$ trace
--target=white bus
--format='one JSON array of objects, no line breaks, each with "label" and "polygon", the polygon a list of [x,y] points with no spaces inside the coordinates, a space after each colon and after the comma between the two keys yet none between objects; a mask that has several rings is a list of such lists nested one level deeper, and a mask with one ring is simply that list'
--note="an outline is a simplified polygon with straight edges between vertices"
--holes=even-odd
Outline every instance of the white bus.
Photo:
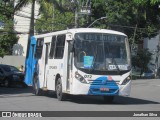
[{"label": "white bus", "polygon": [[36,35],[31,38],[29,54],[26,60],[26,76],[25,80],[27,84],[32,84],[34,88],[36,95],[40,95],[43,90],[50,90],[55,91],[57,96],[58,100],[64,100],[67,94],[78,95],[94,95],[103,96],[105,101],[112,102],[115,95],[127,96],[130,94],[131,84],[131,66],[130,49],[127,36],[123,33],[111,30],[91,28],[79,28],[75,29],[72,29],[39,35]]}]

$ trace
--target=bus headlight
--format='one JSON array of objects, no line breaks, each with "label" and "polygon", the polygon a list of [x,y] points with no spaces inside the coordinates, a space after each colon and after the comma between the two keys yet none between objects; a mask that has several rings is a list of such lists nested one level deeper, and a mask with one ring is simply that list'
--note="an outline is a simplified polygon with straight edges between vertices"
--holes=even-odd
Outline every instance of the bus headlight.
[{"label": "bus headlight", "polygon": [[122,85],[126,85],[131,79],[131,76],[128,76],[122,83]]},{"label": "bus headlight", "polygon": [[83,83],[87,83],[87,82],[82,75],[80,75],[76,70],[75,74],[75,78],[81,82]]}]

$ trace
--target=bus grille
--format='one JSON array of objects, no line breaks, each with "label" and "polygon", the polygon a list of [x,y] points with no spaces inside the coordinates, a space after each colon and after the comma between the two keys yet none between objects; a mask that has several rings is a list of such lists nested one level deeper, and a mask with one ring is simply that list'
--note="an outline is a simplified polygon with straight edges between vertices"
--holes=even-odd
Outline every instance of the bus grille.
[{"label": "bus grille", "polygon": [[105,83],[101,80],[88,80],[89,84],[96,85],[105,85],[103,84],[111,86],[119,85],[119,82],[121,81],[113,81],[115,80],[110,81],[106,81]]}]

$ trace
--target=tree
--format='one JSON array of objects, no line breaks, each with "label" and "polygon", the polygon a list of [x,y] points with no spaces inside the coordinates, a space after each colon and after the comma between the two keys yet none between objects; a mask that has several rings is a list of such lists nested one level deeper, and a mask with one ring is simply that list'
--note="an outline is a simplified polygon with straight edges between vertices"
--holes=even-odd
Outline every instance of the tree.
[{"label": "tree", "polygon": [[[50,5],[44,4],[46,5],[42,5],[43,10],[40,12],[41,16],[41,18],[40,19],[36,21],[36,29],[38,33],[47,32],[55,31],[59,30],[63,30],[68,28],[79,27],[84,27],[88,26],[88,22],[90,17],[89,18],[87,14],[79,14],[80,11],[82,7],[90,7],[90,0],[85,1],[83,0],[71,0],[65,1],[67,0],[63,0],[59,3],[62,9],[61,10],[57,9],[55,9],[53,5],[49,4]],[[76,11],[78,15],[78,19],[76,19]],[[45,20],[45,24],[44,22]]]},{"label": "tree", "polygon": [[[160,14],[158,6],[158,2],[155,2],[145,1],[144,4],[139,4],[135,1],[139,1],[137,0],[130,0],[132,1],[124,0],[96,0],[92,0],[92,16],[91,20],[93,21],[102,17],[107,16],[107,19],[100,20],[95,23],[92,27],[105,28],[107,28],[119,31],[126,33],[129,37],[129,40],[131,44],[138,44],[143,42],[143,38],[146,37],[152,37],[156,35],[158,30],[160,26],[160,23],[159,18]],[[46,24],[44,25],[48,24],[48,28],[46,27],[45,29],[47,33],[49,27],[50,27],[49,31],[51,31],[51,24],[55,27],[54,30],[66,29],[67,25],[69,28],[73,26],[73,22],[69,22],[72,24],[65,23],[63,15],[64,17],[68,19],[75,19],[73,18],[68,18],[73,16],[76,5],[76,0],[73,1],[75,2],[68,2],[64,1],[60,4],[63,9],[63,14],[56,12],[57,16],[54,17],[53,21],[46,16],[44,16],[48,14],[46,12],[42,13],[42,22],[38,21],[37,23],[39,23],[37,28],[39,31],[40,29],[40,22],[41,24],[44,20],[48,20]],[[86,18],[88,18],[84,16],[78,18],[80,22],[80,27],[86,27],[87,25]],[[66,15],[65,17],[65,13],[67,13],[70,12],[70,16]],[[79,0],[79,4],[81,5],[83,1]],[[49,16],[53,18],[53,15]],[[156,4],[151,4],[151,3],[155,3]],[[91,21],[90,24],[92,23]]]},{"label": "tree", "polygon": [[101,0],[93,0],[92,9],[92,19],[94,20],[104,16],[107,16],[107,19],[102,20],[97,22],[93,27],[108,28],[126,33],[129,37],[130,43],[138,43],[142,41],[144,37],[151,37],[156,35],[160,25],[159,19],[158,18],[160,14],[158,6],[158,3],[153,5],[152,5],[148,2],[145,3],[147,4],[138,4],[133,0],[130,1],[126,0]]},{"label": "tree", "polygon": [[58,0],[17,0],[17,3],[15,7],[14,11],[18,11],[19,10],[23,7],[30,3],[32,5],[31,10],[31,19],[30,24],[29,35],[28,40],[27,51],[27,55],[28,57],[29,47],[30,41],[30,37],[34,35],[34,25],[35,27],[34,19],[35,21],[34,16],[35,6],[35,2],[38,2],[40,6],[41,9],[41,3],[49,3],[54,4],[58,9],[62,9],[61,8],[58,2],[58,1],[62,1],[60,0],[56,1]]},{"label": "tree", "polygon": [[[135,0],[133,1],[139,4],[144,4],[148,2],[147,0]],[[160,3],[159,2],[159,0],[150,0],[149,2],[152,4]]]},{"label": "tree", "polygon": [[132,65],[133,67],[137,67],[141,68],[141,74],[146,70],[149,68],[147,66],[148,64],[152,58],[152,53],[150,53],[148,49],[140,49],[137,53],[137,55],[133,56],[132,57]]},{"label": "tree", "polygon": [[11,0],[3,0],[1,1],[0,2],[0,22],[3,23],[4,27],[0,29],[0,57],[3,57],[4,55],[8,55],[12,54],[12,49],[13,45],[17,42],[18,38],[17,38],[15,33],[14,31],[13,24],[14,26],[13,19],[13,1]]},{"label": "tree", "polygon": [[71,5],[73,5],[72,7],[69,3],[68,5],[69,2],[62,2],[64,3],[59,3],[63,9],[61,10],[55,8],[54,5],[53,5],[49,3],[42,3],[41,5],[41,9],[40,13],[41,17],[36,21],[35,28],[38,33],[41,33],[54,31],[61,30],[74,27],[74,15],[73,10],[74,4]]},{"label": "tree", "polygon": [[[156,2],[154,3],[148,0],[142,1],[145,3],[142,4],[135,2],[137,0],[129,0],[131,1],[125,0],[106,0],[108,1],[102,0],[94,0],[96,1],[93,5],[92,9],[93,13],[92,19],[96,19],[104,16],[107,16],[107,19],[102,20],[97,22],[97,24],[94,24],[94,27],[105,28],[107,28],[123,32],[128,35],[130,44],[132,49],[135,48],[136,44],[143,44],[143,40],[145,37],[149,37],[149,38],[157,35],[160,25],[160,21],[159,16],[160,18],[159,6],[158,2]],[[137,66],[141,67],[143,72],[145,68],[146,70],[145,66],[139,66],[142,65],[146,65],[147,67],[147,64],[143,64],[143,61],[139,61],[140,63],[137,62],[141,54],[141,58],[143,56],[142,51],[144,50],[138,50],[138,56],[134,56],[132,62],[133,60],[133,64],[137,63]],[[100,14],[100,15],[98,14],[99,12]],[[143,59],[144,61],[146,60],[144,59]],[[136,59],[137,61],[134,60]],[[147,63],[149,62],[144,62]]]}]

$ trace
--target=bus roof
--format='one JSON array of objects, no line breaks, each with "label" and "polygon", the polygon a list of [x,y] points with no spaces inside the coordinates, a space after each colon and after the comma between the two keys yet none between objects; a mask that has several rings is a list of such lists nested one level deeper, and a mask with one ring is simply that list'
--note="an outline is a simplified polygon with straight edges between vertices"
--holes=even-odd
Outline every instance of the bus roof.
[{"label": "bus roof", "polygon": [[126,34],[124,34],[124,33],[112,30],[105,29],[93,28],[73,28],[75,29],[70,29],[59,31],[48,33],[37,35],[34,36],[37,38],[38,38],[50,36],[56,35],[60,34],[73,33],[73,34],[81,32],[82,34],[82,32],[85,33],[85,32],[88,33],[95,33],[93,32],[98,33],[108,33],[113,34],[122,35],[126,36]]}]

